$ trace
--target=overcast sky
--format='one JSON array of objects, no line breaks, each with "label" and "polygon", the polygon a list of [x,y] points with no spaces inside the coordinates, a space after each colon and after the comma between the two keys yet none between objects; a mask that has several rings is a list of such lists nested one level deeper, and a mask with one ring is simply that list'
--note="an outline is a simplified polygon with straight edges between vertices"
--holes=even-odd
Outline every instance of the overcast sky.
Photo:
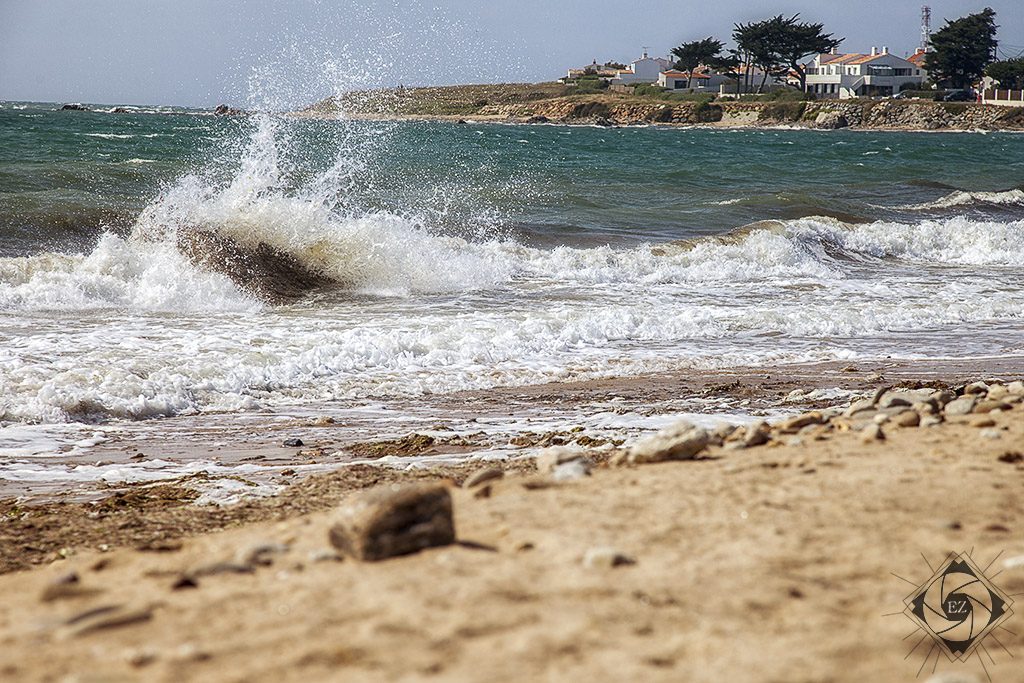
[{"label": "overcast sky", "polygon": [[[567,68],[599,60],[631,61],[646,46],[659,56],[681,42],[711,35],[727,40],[734,22],[760,19],[772,14],[802,12],[804,19],[825,22],[828,30],[846,38],[842,50],[859,51],[885,46],[901,56],[919,44],[921,0],[863,0],[856,2],[781,0],[777,2],[648,0],[635,3],[600,0],[517,0],[511,3],[482,0],[49,0],[0,0],[0,99],[99,103],[209,105],[221,103],[287,106],[316,100],[332,91],[356,86],[550,80],[562,76]],[[935,27],[950,19],[991,6],[998,12],[999,36],[1008,57],[1024,52],[1024,4],[1023,0],[937,1],[932,3]]]}]

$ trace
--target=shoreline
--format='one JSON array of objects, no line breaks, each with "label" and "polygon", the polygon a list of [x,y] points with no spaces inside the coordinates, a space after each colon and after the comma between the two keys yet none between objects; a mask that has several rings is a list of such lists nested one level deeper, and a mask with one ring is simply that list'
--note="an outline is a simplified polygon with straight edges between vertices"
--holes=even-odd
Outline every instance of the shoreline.
[{"label": "shoreline", "polygon": [[[26,532],[47,529],[75,542],[57,547],[40,567],[0,575],[6,601],[0,613],[0,673],[21,680],[58,679],[87,667],[95,676],[153,680],[219,680],[227,670],[243,680],[305,680],[344,673],[347,679],[521,680],[527,678],[591,676],[636,680],[827,680],[838,672],[855,679],[910,678],[922,665],[923,653],[906,662],[908,621],[899,615],[908,586],[891,574],[923,581],[944,553],[969,551],[983,566],[993,561],[999,587],[1012,595],[1024,591],[1024,496],[1024,394],[957,386],[978,410],[961,416],[947,404],[940,422],[926,408],[908,408],[877,390],[875,404],[849,416],[819,411],[775,424],[764,444],[743,447],[732,433],[689,460],[618,465],[618,452],[583,449],[592,473],[552,476],[532,458],[501,464],[505,476],[468,489],[465,480],[495,464],[473,463],[404,472],[364,466],[308,478],[277,498],[201,512],[174,486],[144,488],[102,504],[4,510],[5,571],[29,567],[23,557],[47,542]],[[380,562],[361,562],[332,550],[327,533],[354,493],[368,486],[440,481],[452,495],[458,544]],[[1004,677],[1024,650],[1024,634],[1010,624],[993,670]],[[954,669],[943,661],[937,669],[983,676],[977,661]],[[912,372],[935,385],[933,370],[920,366]],[[596,559],[613,550],[626,560],[604,564]],[[920,414],[920,427],[903,419]]]}]

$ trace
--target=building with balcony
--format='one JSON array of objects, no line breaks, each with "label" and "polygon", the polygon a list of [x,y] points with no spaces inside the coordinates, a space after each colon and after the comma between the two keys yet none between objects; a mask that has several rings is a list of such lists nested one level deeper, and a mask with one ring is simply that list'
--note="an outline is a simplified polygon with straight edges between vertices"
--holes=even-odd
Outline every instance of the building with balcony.
[{"label": "building with balcony", "polygon": [[870,54],[853,53],[849,54],[830,53],[818,55],[806,68],[806,90],[822,98],[888,97],[907,89],[921,89],[928,76],[922,65],[889,53],[888,48],[872,48]]}]

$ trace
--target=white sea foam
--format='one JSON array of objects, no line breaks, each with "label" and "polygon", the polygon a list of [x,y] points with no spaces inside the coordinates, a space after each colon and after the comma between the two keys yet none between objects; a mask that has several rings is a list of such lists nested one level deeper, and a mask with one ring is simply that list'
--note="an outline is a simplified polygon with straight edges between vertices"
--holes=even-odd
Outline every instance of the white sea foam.
[{"label": "white sea foam", "polygon": [[1000,192],[978,192],[954,191],[947,195],[932,202],[902,206],[897,208],[915,211],[928,211],[982,204],[999,205],[1024,205],[1024,190],[1017,189]]}]

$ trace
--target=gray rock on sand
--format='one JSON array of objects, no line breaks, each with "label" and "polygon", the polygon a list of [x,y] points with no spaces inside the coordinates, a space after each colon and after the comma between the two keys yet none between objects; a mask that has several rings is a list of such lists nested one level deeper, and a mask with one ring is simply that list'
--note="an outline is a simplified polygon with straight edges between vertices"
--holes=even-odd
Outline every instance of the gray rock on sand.
[{"label": "gray rock on sand", "polygon": [[677,460],[689,460],[695,458],[710,443],[710,434],[705,430],[685,421],[676,424],[655,434],[639,440],[630,448],[627,457],[627,462],[631,464],[646,464]]},{"label": "gray rock on sand", "polygon": [[844,412],[844,416],[851,417],[859,413],[874,410],[875,406],[874,402],[870,399],[862,399],[852,403],[850,407]]},{"label": "gray rock on sand", "polygon": [[964,396],[954,400],[945,405],[944,411],[947,416],[957,416],[968,415],[973,411],[977,401],[976,396]]},{"label": "gray rock on sand", "polygon": [[983,396],[988,393],[989,385],[982,381],[978,381],[965,386],[964,391],[964,395],[981,395]]},{"label": "gray rock on sand", "polygon": [[552,478],[557,482],[562,482],[578,480],[590,475],[590,465],[585,459],[581,458],[576,459],[559,465],[552,471]]},{"label": "gray rock on sand", "polygon": [[744,448],[749,448],[762,445],[769,442],[771,438],[771,430],[767,423],[762,421],[748,426],[745,429],[742,443]]},{"label": "gray rock on sand", "polygon": [[813,411],[787,418],[775,426],[781,433],[786,434],[797,433],[806,426],[822,424],[826,419],[821,412]]},{"label": "gray rock on sand", "polygon": [[909,409],[897,415],[892,419],[893,423],[900,427],[919,427],[921,420],[921,415],[916,410]]},{"label": "gray rock on sand", "polygon": [[456,542],[451,497],[447,488],[440,484],[414,484],[378,487],[352,496],[339,510],[337,521],[329,532],[330,543],[344,554],[365,561],[376,561],[417,552],[427,548],[449,545]]}]

